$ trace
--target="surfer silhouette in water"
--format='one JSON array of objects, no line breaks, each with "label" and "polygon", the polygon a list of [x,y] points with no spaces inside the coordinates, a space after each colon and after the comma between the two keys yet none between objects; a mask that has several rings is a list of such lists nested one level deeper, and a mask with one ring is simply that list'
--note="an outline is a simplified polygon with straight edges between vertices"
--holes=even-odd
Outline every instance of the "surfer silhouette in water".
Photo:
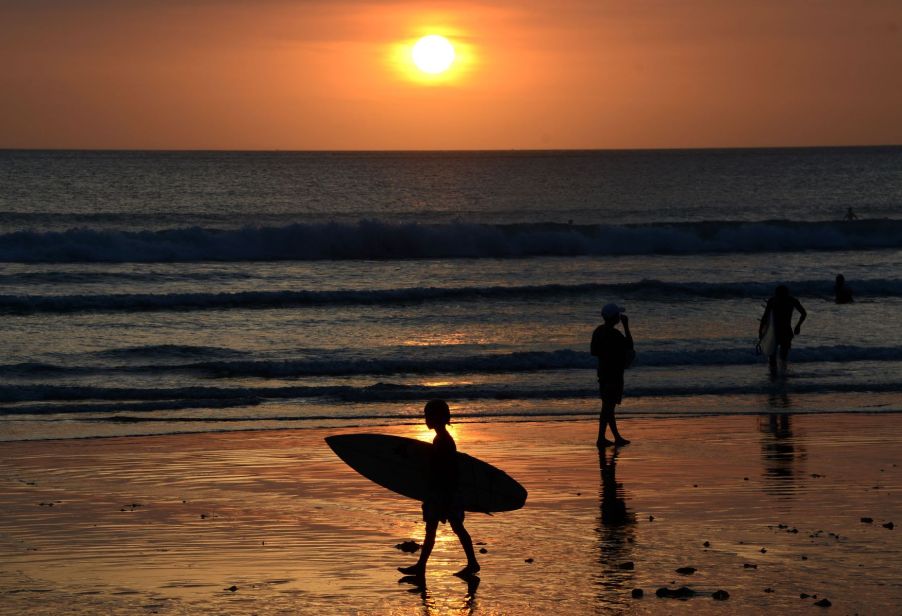
[{"label": "surfer silhouette in water", "polygon": [[842,274],[838,274],[835,279],[834,292],[836,304],[844,304],[853,303],[854,301],[851,289],[845,284],[845,279]]},{"label": "surfer silhouette in water", "polygon": [[457,536],[467,556],[467,566],[454,574],[464,578],[471,577],[481,569],[476,558],[472,540],[464,525],[464,511],[460,496],[456,446],[454,439],[447,430],[447,426],[450,422],[450,409],[444,400],[431,400],[424,407],[425,424],[436,432],[428,469],[429,495],[422,505],[423,517],[426,526],[425,535],[417,563],[411,566],[397,568],[402,573],[421,578],[425,576],[426,565],[434,546],[438,524],[448,522]]},{"label": "surfer silhouette in water", "polygon": [[[591,354],[598,359],[597,373],[600,397],[602,401],[598,435],[596,444],[599,449],[612,445],[619,446],[629,444],[630,441],[622,437],[618,430],[614,413],[616,405],[621,403],[624,386],[624,370],[629,367],[635,354],[629,326],[629,321],[622,308],[612,302],[603,307],[602,312],[604,323],[594,330],[591,342]],[[611,441],[605,437],[608,425],[615,440]],[[623,323],[623,334],[614,327],[619,323]]]},{"label": "surfer silhouette in water", "polygon": [[[769,364],[771,372],[775,372],[777,368],[777,349],[779,348],[780,360],[785,364],[790,350],[793,337],[800,334],[801,325],[807,317],[807,312],[797,298],[790,295],[787,285],[780,285],[776,287],[774,296],[768,300],[759,325],[759,339],[764,336],[770,324],[770,319],[773,315],[773,323],[776,345],[769,357]],[[793,329],[792,322],[792,317],[794,310],[798,311],[800,316],[798,322]]]}]

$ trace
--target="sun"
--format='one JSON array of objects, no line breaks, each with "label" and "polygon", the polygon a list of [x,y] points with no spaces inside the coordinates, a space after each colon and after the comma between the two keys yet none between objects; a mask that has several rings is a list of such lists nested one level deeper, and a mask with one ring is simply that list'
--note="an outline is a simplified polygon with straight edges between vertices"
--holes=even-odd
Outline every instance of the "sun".
[{"label": "sun", "polygon": [[413,62],[420,71],[432,75],[437,75],[445,72],[451,67],[456,57],[454,46],[444,37],[432,34],[419,39],[413,47],[411,54]]}]

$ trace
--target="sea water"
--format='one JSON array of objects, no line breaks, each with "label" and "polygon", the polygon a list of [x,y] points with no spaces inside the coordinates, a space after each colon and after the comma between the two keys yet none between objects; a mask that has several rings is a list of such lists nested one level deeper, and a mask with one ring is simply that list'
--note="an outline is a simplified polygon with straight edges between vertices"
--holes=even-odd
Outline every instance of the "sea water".
[{"label": "sea water", "polygon": [[[564,420],[596,416],[599,404],[589,341],[606,302],[626,307],[638,352],[618,415],[641,416],[793,412],[893,412],[902,407],[902,147],[757,150],[385,153],[0,151],[0,440],[381,424],[417,421],[425,399],[446,398],[459,421]],[[787,284],[809,312],[786,365],[774,377],[754,348],[764,303],[777,284]],[[854,292],[854,305],[833,304],[832,281],[841,272]],[[843,220],[850,207],[858,219]]]}]

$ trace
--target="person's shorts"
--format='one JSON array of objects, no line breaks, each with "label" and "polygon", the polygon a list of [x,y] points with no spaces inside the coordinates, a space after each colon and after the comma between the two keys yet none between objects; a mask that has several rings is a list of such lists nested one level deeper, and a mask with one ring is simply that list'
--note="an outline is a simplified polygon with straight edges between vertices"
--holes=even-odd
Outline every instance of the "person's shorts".
[{"label": "person's shorts", "polygon": [[620,404],[622,400],[624,385],[623,381],[604,381],[599,378],[599,394],[602,401],[615,404]]},{"label": "person's shorts", "polygon": [[444,494],[433,494],[428,499],[423,502],[422,509],[424,522],[437,521],[444,523],[451,521],[456,521],[463,522],[465,514],[461,500],[457,494],[448,495]]},{"label": "person's shorts", "polygon": [[791,343],[794,336],[792,330],[781,332],[777,332],[776,337],[776,346],[777,346],[783,349],[787,349],[791,348]]}]

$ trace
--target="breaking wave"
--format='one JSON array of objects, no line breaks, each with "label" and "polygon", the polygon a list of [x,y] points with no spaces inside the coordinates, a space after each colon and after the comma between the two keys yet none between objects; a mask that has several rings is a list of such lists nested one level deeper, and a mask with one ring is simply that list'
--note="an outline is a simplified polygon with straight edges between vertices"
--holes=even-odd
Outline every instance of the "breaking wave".
[{"label": "breaking wave", "polygon": [[0,261],[30,263],[53,262],[160,262],[321,260],[452,258],[505,258],[539,256],[615,255],[632,254],[681,254],[869,249],[902,247],[902,219],[872,220],[841,222],[801,222],[782,220],[755,222],[732,222],[720,221],[633,225],[505,224],[396,224],[367,219],[354,223],[295,224],[278,227],[246,227],[227,231],[197,227],[152,231],[122,231],[81,228],[58,232],[19,231],[0,235]]}]

